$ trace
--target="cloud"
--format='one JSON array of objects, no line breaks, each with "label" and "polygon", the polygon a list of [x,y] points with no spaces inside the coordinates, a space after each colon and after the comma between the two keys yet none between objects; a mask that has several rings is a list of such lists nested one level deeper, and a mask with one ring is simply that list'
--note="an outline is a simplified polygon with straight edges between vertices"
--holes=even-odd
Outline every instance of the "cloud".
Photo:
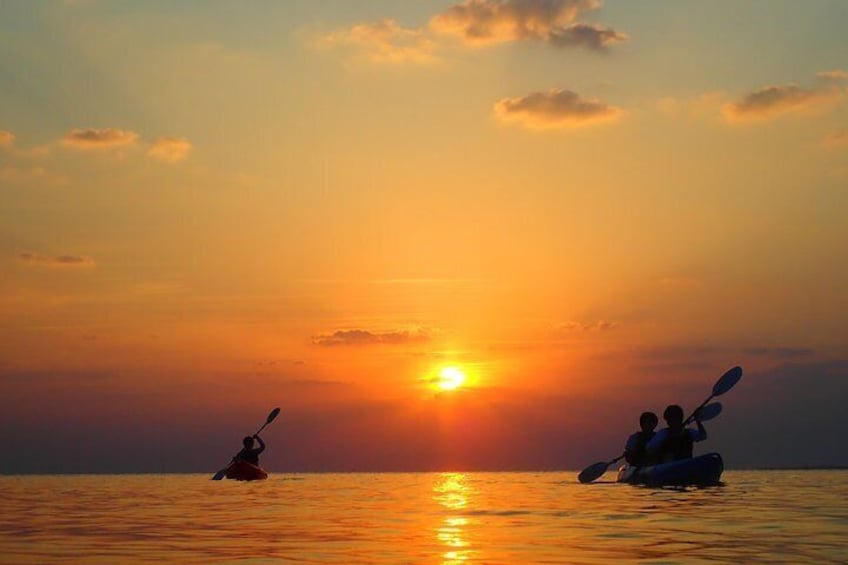
[{"label": "cloud", "polygon": [[27,149],[21,149],[15,145],[16,136],[13,132],[0,129],[0,150],[5,150],[15,157],[32,158],[36,158],[43,157],[49,154],[49,147],[45,145],[38,146]]},{"label": "cloud", "polygon": [[824,137],[822,144],[828,148],[836,148],[848,146],[848,131],[844,130],[831,133]]},{"label": "cloud", "polygon": [[817,353],[813,349],[797,347],[752,347],[741,350],[744,354],[756,357],[766,357],[783,360],[806,358],[813,357]]},{"label": "cloud", "polygon": [[359,24],[325,35],[321,41],[325,47],[334,47],[340,45],[354,46],[371,60],[377,63],[426,63],[435,61],[436,44],[426,36],[422,30],[405,28],[392,19],[383,19],[375,22]]},{"label": "cloud", "polygon": [[353,330],[340,330],[328,335],[321,335],[313,338],[313,343],[320,346],[362,346],[382,344],[393,345],[399,345],[413,343],[420,343],[429,341],[429,336],[425,333],[421,331],[412,332],[406,331],[397,331],[381,333],[373,333],[367,330],[355,329]]},{"label": "cloud", "polygon": [[749,94],[736,102],[725,105],[723,110],[726,118],[731,121],[754,119],[770,119],[787,113],[808,110],[831,98],[814,89],[805,89],[795,85],[784,85],[782,86],[769,86]]},{"label": "cloud", "polygon": [[607,27],[588,24],[577,24],[552,31],[548,39],[551,44],[558,47],[583,47],[599,51],[604,51],[611,45],[617,43],[622,42],[627,40],[627,35]]},{"label": "cloud", "polygon": [[599,9],[601,5],[600,0],[466,0],[449,8],[431,19],[431,28],[438,33],[457,36],[467,43],[480,45],[516,41],[546,41],[557,47],[569,47],[580,46],[603,51],[608,45],[626,40],[626,35],[606,27],[575,23],[582,13]]},{"label": "cloud", "polygon": [[645,385],[663,385],[667,375],[674,374],[681,378],[675,386],[689,386],[690,381],[687,377],[705,374],[719,376],[735,364],[746,366],[745,359],[740,363],[739,349],[712,345],[665,345],[665,346],[642,348],[632,351],[624,351],[619,354],[608,355],[626,361],[633,370],[642,374],[642,379]]},{"label": "cloud", "polygon": [[17,255],[20,260],[28,263],[54,267],[91,267],[96,264],[92,259],[87,257],[74,255],[64,255],[50,256],[27,252]]},{"label": "cloud", "polygon": [[848,71],[837,69],[836,70],[826,71],[822,71],[818,72],[816,76],[821,79],[839,82],[844,81],[848,81]]},{"label": "cloud", "polygon": [[186,138],[162,137],[154,141],[147,154],[154,158],[173,163],[185,160],[192,149],[192,145]]},{"label": "cloud", "polygon": [[24,168],[12,166],[4,166],[0,168],[0,179],[12,182],[36,179],[40,181],[45,181],[57,184],[61,184],[67,180],[63,175],[51,171],[41,166],[24,167]]},{"label": "cloud", "polygon": [[613,121],[622,115],[622,110],[598,100],[581,98],[577,93],[563,89],[553,89],[546,92],[535,92],[523,97],[502,99],[495,104],[494,109],[498,118],[505,122],[517,122],[531,129],[547,129],[573,127]]},{"label": "cloud", "polygon": [[131,145],[135,143],[139,137],[137,133],[132,131],[112,128],[90,128],[86,129],[75,129],[67,133],[62,139],[62,143],[67,146],[85,150],[90,149],[97,149],[119,147]]},{"label": "cloud", "polygon": [[0,130],[0,147],[11,147],[14,142],[15,136],[12,132],[5,130]]},{"label": "cloud", "polygon": [[600,320],[593,323],[584,323],[573,321],[566,322],[560,326],[560,331],[571,332],[581,332],[604,331],[608,331],[617,329],[621,327],[621,322]]},{"label": "cloud", "polygon": [[846,90],[843,84],[848,78],[848,73],[840,70],[824,71],[817,74],[819,83],[808,89],[795,84],[770,85],[750,93],[738,100],[724,105],[721,111],[728,122],[751,121],[767,121],[786,115],[808,115],[832,105],[845,97]]}]

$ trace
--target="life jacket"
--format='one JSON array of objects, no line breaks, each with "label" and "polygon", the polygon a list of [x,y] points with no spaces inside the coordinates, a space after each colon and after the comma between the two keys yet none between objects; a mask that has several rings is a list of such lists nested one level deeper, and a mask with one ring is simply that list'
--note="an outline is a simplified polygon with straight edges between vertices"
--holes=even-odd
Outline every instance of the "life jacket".
[{"label": "life jacket", "polygon": [[646,448],[648,442],[652,439],[656,432],[648,432],[640,431],[635,433],[636,439],[635,446],[632,450],[628,450],[625,455],[626,461],[632,465],[640,466],[649,464],[652,462],[652,458]]},{"label": "life jacket", "polygon": [[667,429],[665,437],[658,451],[659,461],[664,462],[692,458],[693,454],[693,446],[694,442],[690,432],[687,428],[681,428],[678,430]]}]

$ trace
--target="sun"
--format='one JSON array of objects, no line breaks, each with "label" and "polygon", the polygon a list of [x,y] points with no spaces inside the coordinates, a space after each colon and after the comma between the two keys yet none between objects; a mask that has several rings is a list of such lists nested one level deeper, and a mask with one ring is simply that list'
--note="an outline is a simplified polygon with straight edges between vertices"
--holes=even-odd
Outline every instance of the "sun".
[{"label": "sun", "polygon": [[465,374],[462,371],[455,367],[445,367],[440,370],[436,384],[437,388],[444,391],[448,391],[457,389],[465,382],[466,378]]}]

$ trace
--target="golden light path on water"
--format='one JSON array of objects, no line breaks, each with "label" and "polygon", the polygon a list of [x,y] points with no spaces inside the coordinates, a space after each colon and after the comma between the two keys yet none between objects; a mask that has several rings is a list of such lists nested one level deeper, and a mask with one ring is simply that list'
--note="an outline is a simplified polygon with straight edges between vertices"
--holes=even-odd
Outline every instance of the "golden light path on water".
[{"label": "golden light path on water", "polygon": [[469,488],[465,485],[466,475],[462,473],[445,473],[434,485],[434,499],[444,507],[446,512],[442,525],[436,530],[436,538],[446,546],[443,565],[457,565],[467,561],[471,554],[472,550],[469,543],[464,537],[465,533],[464,528],[468,526],[469,520],[460,514],[468,505]]}]

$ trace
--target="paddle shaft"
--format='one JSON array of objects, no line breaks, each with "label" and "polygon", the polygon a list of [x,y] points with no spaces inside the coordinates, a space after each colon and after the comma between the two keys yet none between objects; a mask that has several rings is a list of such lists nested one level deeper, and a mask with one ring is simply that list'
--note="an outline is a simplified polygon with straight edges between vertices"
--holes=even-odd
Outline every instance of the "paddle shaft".
[{"label": "paddle shaft", "polygon": [[695,415],[703,408],[716,396],[711,394],[698,408],[696,408],[690,416],[684,420],[684,426],[686,425],[695,419]]}]

